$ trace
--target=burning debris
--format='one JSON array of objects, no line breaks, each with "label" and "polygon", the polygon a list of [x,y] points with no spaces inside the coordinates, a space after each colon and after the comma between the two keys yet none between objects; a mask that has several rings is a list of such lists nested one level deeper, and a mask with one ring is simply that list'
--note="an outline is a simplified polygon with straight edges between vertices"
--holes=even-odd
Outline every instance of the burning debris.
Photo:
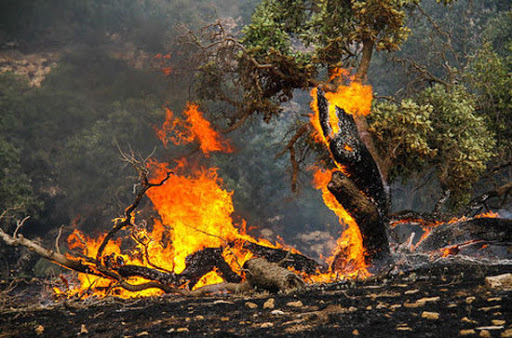
[{"label": "burning debris", "polygon": [[[389,199],[380,171],[358,130],[357,117],[368,114],[372,98],[371,88],[349,78],[348,84],[340,84],[336,91],[324,93],[321,89],[312,90],[314,139],[329,149],[334,168],[313,168],[314,186],[321,191],[325,203],[337,216],[344,229],[331,256],[320,264],[288,246],[252,237],[246,231],[245,221],[234,222],[232,193],[224,189],[216,167],[207,167],[182,159],[169,163],[137,158],[133,153],[122,153],[123,160],[131,164],[139,175],[139,186],[134,200],[122,216],[114,220],[114,227],[106,234],[93,238],[74,229],[67,239],[69,252],[62,254],[56,244],[56,250],[50,250],[17,234],[22,222],[12,236],[0,230],[0,237],[10,245],[21,245],[54,262],[78,273],[79,284],[74,285],[65,279],[64,287],[54,287],[55,294],[82,299],[92,296],[114,295],[123,298],[154,296],[169,293],[184,295],[204,295],[217,292],[247,292],[256,288],[274,292],[278,291],[287,293],[304,289],[307,284],[328,283],[351,279],[363,280],[373,275],[386,274],[393,268],[392,261],[396,258],[395,271],[409,268],[416,263],[402,258],[404,243],[392,252],[387,232]],[[454,256],[475,248],[482,251],[485,246],[502,246],[501,258],[511,254],[505,251],[510,240],[510,221],[490,218],[477,218],[443,223],[421,224],[426,231],[420,241],[413,243],[413,236],[406,244],[406,251],[440,257]],[[161,128],[154,128],[165,146],[170,142],[179,145],[196,142],[203,156],[208,157],[211,152],[232,152],[233,148],[227,140],[215,131],[195,104],[189,103],[181,119],[166,108],[166,120]],[[145,195],[150,199],[158,217],[148,220],[141,218],[137,209]],[[399,222],[412,221],[404,216]],[[337,76],[348,76],[342,71]]]}]

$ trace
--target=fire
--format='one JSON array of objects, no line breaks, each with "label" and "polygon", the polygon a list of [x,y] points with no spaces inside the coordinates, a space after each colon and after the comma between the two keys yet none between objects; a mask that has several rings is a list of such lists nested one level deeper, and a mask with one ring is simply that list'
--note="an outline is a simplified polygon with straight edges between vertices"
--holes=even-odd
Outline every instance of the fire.
[{"label": "fire", "polygon": [[[337,163],[337,168],[330,170],[326,170],[318,168],[313,168],[313,184],[317,190],[321,190],[324,202],[338,217],[340,222],[345,228],[337,242],[337,246],[332,255],[327,261],[333,270],[327,278],[331,278],[334,270],[346,277],[363,277],[370,276],[364,258],[364,251],[361,233],[355,221],[346,211],[343,207],[327,189],[333,171],[340,170],[347,174],[345,169],[342,165]],[[335,110],[336,106],[343,109],[349,114],[356,116],[370,114],[372,97],[372,88],[355,80],[348,70],[338,68],[333,71],[330,80],[338,84],[335,92],[326,92],[325,96],[329,103],[329,115],[330,125],[335,135],[339,130],[339,120]],[[316,87],[311,92],[312,99],[311,108],[314,113],[310,117],[310,121],[314,128],[313,136],[316,141],[324,144],[329,149],[328,141],[324,136],[320,123]],[[351,151],[351,147],[346,144],[345,149]],[[338,255],[344,258],[335,260]],[[331,266],[334,261],[335,266]]]},{"label": "fire", "polygon": [[189,102],[186,109],[182,114],[187,118],[183,119],[175,118],[171,110],[166,107],[166,119],[161,129],[155,127],[156,133],[166,147],[169,140],[178,145],[182,145],[189,144],[193,142],[198,142],[202,151],[206,157],[211,152],[232,152],[232,148],[228,141],[221,137],[217,132],[212,129],[210,122],[203,117],[203,113],[199,111],[198,105]]}]

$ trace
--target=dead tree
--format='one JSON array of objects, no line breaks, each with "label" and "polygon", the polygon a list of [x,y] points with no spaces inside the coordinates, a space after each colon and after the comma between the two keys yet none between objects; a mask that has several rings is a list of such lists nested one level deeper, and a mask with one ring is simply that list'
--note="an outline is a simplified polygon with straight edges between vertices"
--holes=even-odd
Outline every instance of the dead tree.
[{"label": "dead tree", "polygon": [[386,227],[386,217],[389,208],[388,195],[377,165],[364,143],[360,138],[354,118],[339,107],[335,107],[338,118],[338,132],[334,133],[329,116],[329,104],[322,90],[317,90],[319,118],[324,136],[328,142],[330,151],[334,160],[347,174],[340,171],[335,171],[328,186],[329,190],[354,219],[358,225],[362,236],[366,263],[373,266],[388,262],[390,258],[390,250]]}]

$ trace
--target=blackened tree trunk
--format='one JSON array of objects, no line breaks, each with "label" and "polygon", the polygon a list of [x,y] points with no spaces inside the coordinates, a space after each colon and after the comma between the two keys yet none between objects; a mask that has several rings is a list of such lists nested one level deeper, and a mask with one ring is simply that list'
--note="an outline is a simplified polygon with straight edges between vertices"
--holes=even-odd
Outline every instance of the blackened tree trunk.
[{"label": "blackened tree trunk", "polygon": [[378,166],[359,135],[356,124],[353,117],[337,106],[336,113],[338,117],[338,132],[334,133],[329,116],[329,103],[320,89],[317,91],[319,116],[320,122],[324,136],[329,143],[329,148],[335,161],[347,172],[348,176],[339,171],[333,173],[328,189],[353,218],[357,223],[361,232],[366,253],[365,259],[368,264],[373,265],[388,261],[390,256],[389,242],[386,229],[386,218],[389,208],[388,196]]}]

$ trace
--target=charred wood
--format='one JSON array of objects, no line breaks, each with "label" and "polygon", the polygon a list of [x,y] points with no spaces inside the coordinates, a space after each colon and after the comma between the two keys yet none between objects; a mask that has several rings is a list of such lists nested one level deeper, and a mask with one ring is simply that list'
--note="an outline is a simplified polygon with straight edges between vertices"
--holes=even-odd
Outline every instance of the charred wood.
[{"label": "charred wood", "polygon": [[367,198],[363,193],[346,175],[339,171],[333,172],[331,180],[328,185],[329,191],[335,196],[338,201],[354,219],[358,225],[361,233],[365,250],[365,260],[368,264],[375,265],[379,265],[379,263],[387,263],[390,259],[390,253],[389,242],[386,230],[386,225],[378,210],[376,205]]},{"label": "charred wood", "polygon": [[329,115],[329,104],[322,90],[318,89],[318,106],[320,122],[324,136],[329,143],[329,148],[335,161],[340,165],[345,167],[356,187],[375,203],[383,216],[387,215],[389,207],[389,201],[379,169],[377,165],[365,144],[361,139],[356,124],[352,115],[348,114],[341,108],[335,107],[338,120],[338,125],[339,131],[334,134]]},{"label": "charred wood", "polygon": [[497,242],[512,245],[512,220],[497,218],[476,218],[466,221],[445,223],[440,225],[433,229],[427,237],[420,243],[416,249],[418,251],[429,252],[441,248],[454,245],[463,244],[471,241],[478,240],[489,242]]}]

